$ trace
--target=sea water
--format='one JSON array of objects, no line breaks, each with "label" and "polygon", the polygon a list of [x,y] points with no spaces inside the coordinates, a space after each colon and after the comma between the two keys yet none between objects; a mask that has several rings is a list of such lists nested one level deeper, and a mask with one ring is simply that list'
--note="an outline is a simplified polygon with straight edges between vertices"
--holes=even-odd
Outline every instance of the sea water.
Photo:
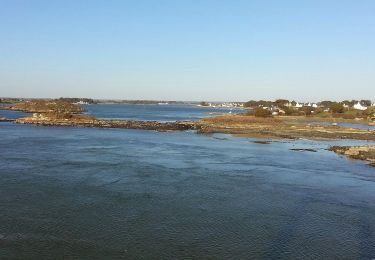
[{"label": "sea water", "polygon": [[[213,259],[374,259],[375,252],[375,170],[364,162],[350,160],[326,150],[332,144],[367,144],[359,141],[276,141],[269,144],[254,143],[254,139],[238,138],[227,135],[202,135],[191,132],[159,132],[139,130],[62,127],[45,127],[0,122],[0,259],[190,259],[194,258]],[[145,114],[133,118],[151,120],[185,119],[187,114],[195,114],[194,119],[207,116],[206,112],[198,112],[193,108],[185,107],[167,112],[151,106],[143,108]],[[116,113],[107,112],[113,108],[101,105],[88,112],[108,118],[124,118],[140,107],[116,107]],[[295,149],[315,149],[317,152],[291,151]]]}]

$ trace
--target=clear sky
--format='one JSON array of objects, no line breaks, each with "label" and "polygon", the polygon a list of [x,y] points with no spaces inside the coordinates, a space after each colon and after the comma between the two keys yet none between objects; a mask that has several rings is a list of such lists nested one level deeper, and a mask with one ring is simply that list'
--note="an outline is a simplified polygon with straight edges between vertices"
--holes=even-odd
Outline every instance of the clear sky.
[{"label": "clear sky", "polygon": [[375,100],[375,0],[260,0],[256,1],[246,0],[112,0],[63,0],[59,1],[45,0],[0,0],[0,96],[45,97],[82,97],[128,99],[205,100],[221,101],[282,98],[317,101],[323,99],[341,100],[351,98],[363,98]]}]

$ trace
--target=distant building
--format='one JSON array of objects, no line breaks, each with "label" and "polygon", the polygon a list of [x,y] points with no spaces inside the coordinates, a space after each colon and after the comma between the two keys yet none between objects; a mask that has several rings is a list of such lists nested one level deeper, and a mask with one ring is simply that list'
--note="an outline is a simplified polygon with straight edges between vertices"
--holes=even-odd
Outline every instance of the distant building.
[{"label": "distant building", "polygon": [[365,110],[368,108],[366,106],[362,106],[359,101],[358,103],[353,106],[354,109],[361,110]]},{"label": "distant building", "polygon": [[88,105],[89,103],[85,101],[80,100],[80,101],[74,103],[74,104],[83,105]]}]

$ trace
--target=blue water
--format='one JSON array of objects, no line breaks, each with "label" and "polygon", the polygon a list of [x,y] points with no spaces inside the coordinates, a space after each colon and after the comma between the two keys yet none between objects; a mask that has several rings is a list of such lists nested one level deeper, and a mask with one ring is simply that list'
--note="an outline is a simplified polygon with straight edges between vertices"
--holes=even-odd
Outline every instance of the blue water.
[{"label": "blue water", "polygon": [[[374,259],[375,252],[375,170],[363,162],[346,159],[326,150],[328,146],[335,144],[362,144],[367,142],[349,141],[322,142],[312,141],[279,141],[266,144],[253,143],[253,139],[237,138],[226,135],[201,135],[190,132],[163,133],[139,130],[56,127],[41,127],[0,122],[0,259],[232,259]],[[317,152],[304,152],[290,151],[291,148],[314,148]],[[176,117],[182,117],[177,111]]]},{"label": "blue water", "polygon": [[[375,130],[375,126],[373,126],[361,124],[347,123],[340,122],[336,125],[340,127],[351,128],[367,130]],[[316,124],[325,126],[328,125],[332,125],[332,122],[316,121],[318,122],[308,122],[311,124]]]},{"label": "blue water", "polygon": [[177,104],[167,105],[142,105],[110,104],[100,104],[98,105],[89,105],[84,107],[88,110],[87,114],[92,115],[100,119],[115,119],[138,120],[146,120],[148,121],[153,120],[165,122],[189,120],[198,120],[208,116],[232,113],[240,113],[245,110],[238,108],[228,109],[230,108],[219,108],[201,107],[190,105],[181,105]]},{"label": "blue water", "polygon": [[26,113],[17,111],[1,110],[0,108],[0,118],[3,117],[9,119],[15,119],[28,116],[30,114]]}]

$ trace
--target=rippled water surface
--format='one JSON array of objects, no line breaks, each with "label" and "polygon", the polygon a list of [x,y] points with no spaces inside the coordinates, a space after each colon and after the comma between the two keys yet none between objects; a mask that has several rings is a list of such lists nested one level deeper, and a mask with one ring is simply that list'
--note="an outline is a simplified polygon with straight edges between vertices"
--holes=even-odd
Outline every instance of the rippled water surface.
[{"label": "rippled water surface", "polygon": [[232,113],[239,113],[244,112],[244,109],[236,108],[220,108],[200,107],[186,104],[186,105],[181,104],[161,105],[137,105],[115,104],[100,104],[96,105],[86,105],[87,113],[101,119],[116,119],[139,120],[148,120],[165,121],[163,122],[171,121],[192,120],[196,120],[213,115]]},{"label": "rippled water surface", "polygon": [[[333,144],[350,144],[351,142],[282,141],[259,145],[251,140],[222,135],[205,136],[189,132],[162,133],[138,130],[45,127],[0,123],[0,259],[193,259],[371,259],[375,258],[375,170],[362,162],[348,160],[324,149]],[[318,152],[301,152],[288,150],[292,148],[313,148]]]}]

